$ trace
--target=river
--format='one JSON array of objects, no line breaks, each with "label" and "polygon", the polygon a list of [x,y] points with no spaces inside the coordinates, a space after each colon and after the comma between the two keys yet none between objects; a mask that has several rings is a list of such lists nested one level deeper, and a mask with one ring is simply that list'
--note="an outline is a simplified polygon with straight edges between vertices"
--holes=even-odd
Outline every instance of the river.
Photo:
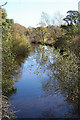
[{"label": "river", "polygon": [[[9,99],[9,103],[13,106],[10,108],[17,112],[15,112],[15,117],[20,118],[69,118],[67,117],[71,118],[78,117],[78,115],[75,104],[68,100],[68,93],[66,89],[62,89],[62,85],[59,80],[58,82],[57,75],[55,78],[54,75],[58,74],[58,70],[54,70],[54,74],[55,73],[53,76],[53,71],[54,67],[51,66],[56,62],[54,58],[56,58],[59,56],[58,52],[55,51],[54,48],[52,48],[48,46],[43,46],[39,45],[37,46],[33,46],[33,48],[28,57],[26,58],[25,58],[24,62],[21,63],[20,71],[17,76],[13,76],[17,81],[15,84],[15,88],[17,88],[17,89],[16,93],[11,95]],[[65,86],[64,84],[63,86]]]}]

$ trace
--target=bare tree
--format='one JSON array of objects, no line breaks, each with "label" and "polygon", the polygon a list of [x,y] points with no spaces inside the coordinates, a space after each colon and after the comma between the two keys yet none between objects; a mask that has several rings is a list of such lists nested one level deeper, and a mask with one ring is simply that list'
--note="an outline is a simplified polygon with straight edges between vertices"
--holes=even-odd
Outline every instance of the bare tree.
[{"label": "bare tree", "polygon": [[60,26],[63,22],[63,15],[60,14],[60,12],[56,12],[58,13],[55,13],[54,18],[55,24]]},{"label": "bare tree", "polygon": [[41,17],[41,19],[39,25],[43,27],[51,25],[50,24],[50,18],[48,14],[44,12],[42,12]]}]

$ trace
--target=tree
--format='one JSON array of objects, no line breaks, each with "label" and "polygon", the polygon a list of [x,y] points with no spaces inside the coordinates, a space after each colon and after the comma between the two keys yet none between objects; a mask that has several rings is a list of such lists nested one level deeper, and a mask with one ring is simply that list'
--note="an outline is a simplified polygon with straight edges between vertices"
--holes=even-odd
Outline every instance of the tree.
[{"label": "tree", "polygon": [[39,24],[40,26],[44,27],[45,26],[49,26],[50,24],[50,18],[48,14],[44,12],[42,12],[41,16],[41,20]]},{"label": "tree", "polygon": [[60,14],[60,12],[56,12],[58,13],[55,13],[53,21],[53,24],[57,25],[55,26],[60,26],[63,22],[63,16],[64,15]]},{"label": "tree", "polygon": [[67,22],[67,25],[75,25],[75,24],[80,22],[80,13],[77,11],[73,11],[71,10],[67,12],[68,16],[67,14],[66,18],[62,19]]}]

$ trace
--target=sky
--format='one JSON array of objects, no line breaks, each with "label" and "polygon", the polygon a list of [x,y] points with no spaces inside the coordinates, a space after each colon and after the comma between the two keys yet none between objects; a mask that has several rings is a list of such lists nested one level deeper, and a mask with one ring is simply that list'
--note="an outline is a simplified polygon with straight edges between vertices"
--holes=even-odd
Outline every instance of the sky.
[{"label": "sky", "polygon": [[4,0],[0,0],[0,5],[6,2],[7,1],[7,5],[6,5],[2,8],[5,8],[7,12],[8,18],[13,19],[14,19],[14,22],[17,23],[18,23],[26,27],[36,27],[40,21],[42,11],[43,12],[44,12],[48,14],[51,20],[53,20],[53,18],[56,22],[56,17],[63,16],[64,18],[67,14],[67,11],[70,10],[78,10],[78,3],[80,0]]}]

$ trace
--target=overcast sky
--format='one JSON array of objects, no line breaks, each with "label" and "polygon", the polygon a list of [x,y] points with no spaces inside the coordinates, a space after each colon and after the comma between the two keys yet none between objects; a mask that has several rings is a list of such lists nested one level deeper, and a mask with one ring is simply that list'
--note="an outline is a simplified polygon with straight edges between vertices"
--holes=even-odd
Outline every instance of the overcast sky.
[{"label": "overcast sky", "polygon": [[13,18],[15,22],[25,26],[27,27],[31,26],[33,27],[37,25],[39,23],[42,11],[43,12],[45,12],[49,14],[51,19],[55,18],[53,17],[60,13],[61,15],[66,16],[66,12],[69,10],[78,10],[78,1],[80,1],[80,0],[0,0],[0,4],[1,4],[7,1],[8,2],[6,6],[3,7],[6,9],[8,15],[9,16],[7,17],[12,19]]}]

